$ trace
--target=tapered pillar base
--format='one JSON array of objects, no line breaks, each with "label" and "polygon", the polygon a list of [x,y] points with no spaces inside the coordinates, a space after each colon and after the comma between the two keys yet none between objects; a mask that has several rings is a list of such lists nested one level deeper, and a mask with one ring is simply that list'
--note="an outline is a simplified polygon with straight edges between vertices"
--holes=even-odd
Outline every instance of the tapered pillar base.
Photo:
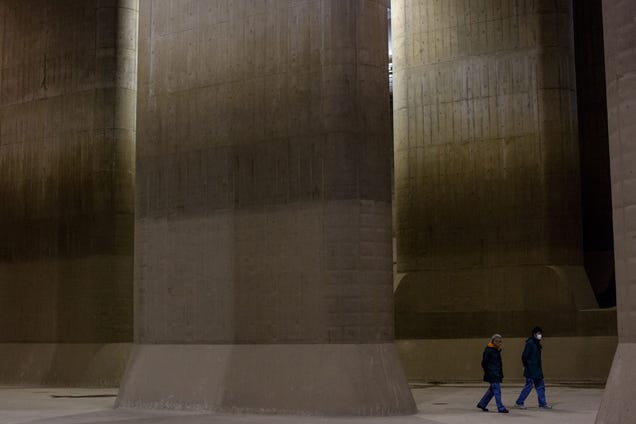
[{"label": "tapered pillar base", "polygon": [[313,344],[283,345],[136,345],[117,400],[117,407],[163,408],[168,409],[197,409],[249,413],[308,415],[344,415],[377,416],[414,414],[416,408],[393,343],[378,344]]},{"label": "tapered pillar base", "polygon": [[611,336],[616,334],[616,312],[612,310],[599,310],[583,266],[529,265],[486,268],[427,270],[409,272],[403,275],[395,292],[395,313],[396,339],[433,339],[484,338],[497,331],[505,337],[526,337],[534,326],[540,325],[549,336]]},{"label": "tapered pillar base", "polygon": [[599,410],[596,420],[596,424],[614,424],[634,422],[636,414],[636,405],[634,401],[636,398],[636,343],[619,343],[605,389]]}]

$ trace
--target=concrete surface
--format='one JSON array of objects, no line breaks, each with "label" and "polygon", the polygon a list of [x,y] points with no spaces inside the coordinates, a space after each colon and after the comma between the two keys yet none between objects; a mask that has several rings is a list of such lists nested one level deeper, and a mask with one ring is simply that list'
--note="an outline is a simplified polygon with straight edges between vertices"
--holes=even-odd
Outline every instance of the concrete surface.
[{"label": "concrete surface", "polygon": [[391,241],[391,150],[387,67],[386,0],[334,1],[273,1],[191,2],[189,8],[172,1],[146,0],[140,3],[138,116],[135,245],[136,335],[138,343],[327,343],[384,342],[393,340]]},{"label": "concrete surface", "polygon": [[[415,409],[394,346],[391,246],[391,148],[389,97],[387,75],[387,0],[358,0],[194,1],[141,0],[140,4],[135,238],[135,351],[122,386],[122,405],[205,406],[214,409],[265,410],[320,413],[397,414]],[[324,371],[340,360],[353,366],[338,374]],[[382,363],[387,374],[361,372],[373,363]],[[298,381],[315,381],[317,386],[295,391]],[[275,399],[268,390],[271,385],[284,388]],[[179,392],[171,400],[165,397],[174,388]],[[189,386],[192,373],[200,384]],[[366,387],[363,397],[355,388]],[[167,364],[159,369],[153,363]]]},{"label": "concrete surface", "polygon": [[[449,383],[456,382],[481,382],[483,374],[480,364],[481,355],[488,339],[430,339],[426,340],[396,340],[396,346],[406,375],[409,380]],[[543,361],[543,368],[547,383],[584,383],[605,384],[608,376],[618,341],[617,337],[552,337],[544,333],[542,357]],[[526,338],[514,338],[504,337],[502,356],[506,381],[510,383],[524,381],[522,373],[521,354],[525,345]]]},{"label": "concrete surface", "polygon": [[[120,360],[114,367],[98,345],[131,342],[133,335],[133,309],[132,286],[134,147],[136,91],[137,0],[102,1],[98,0],[22,0],[0,2],[0,183],[0,293],[0,341],[4,364],[0,376],[2,382],[74,384],[117,384],[121,375]],[[78,361],[98,373],[91,374],[78,372]]]},{"label": "concrete surface", "polygon": [[[537,400],[534,392],[527,400],[528,409],[523,411],[514,409],[506,415],[493,412],[483,413],[474,406],[485,389],[485,385],[456,385],[451,386],[424,386],[412,389],[419,411],[416,415],[398,417],[366,418],[250,415],[212,414],[193,411],[156,411],[124,409],[112,410],[116,389],[108,390],[0,387],[0,421],[4,424],[149,424],[204,424],[225,423],[248,424],[289,424],[293,423],[322,424],[461,424],[521,423],[538,422],[544,424],[593,424],[602,392],[601,388],[586,388],[547,386],[548,401],[555,407],[548,411],[540,410],[532,403]],[[503,397],[505,404],[511,405],[522,386],[503,384]]]},{"label": "concrete surface", "polygon": [[608,128],[605,74],[605,63],[603,43],[603,25],[602,0],[590,0],[583,2],[573,0],[576,74],[576,85],[579,147],[580,155],[583,243],[585,268],[601,308],[616,304],[612,294],[615,289],[614,272],[612,208]]},{"label": "concrete surface", "polygon": [[117,404],[123,407],[162,409],[202,409],[218,411],[290,414],[382,416],[402,414],[415,409],[394,344],[361,343],[357,344],[324,344],[192,345],[136,345],[119,393]]},{"label": "concrete surface", "polygon": [[633,46],[633,41],[636,36],[636,3],[622,0],[605,0],[603,6],[604,32],[608,115],[611,167],[614,231],[619,343],[607,384],[607,388],[602,401],[597,423],[619,423],[634,422],[636,415],[634,403],[636,396],[636,266],[636,176],[636,159],[634,155],[636,148],[636,121],[634,117],[636,102],[636,51]]},{"label": "concrete surface", "polygon": [[522,337],[535,325],[557,329],[560,336],[583,335],[589,323],[601,323],[601,329],[593,335],[612,335],[613,320],[591,314],[588,321],[577,311],[598,307],[583,265],[580,186],[571,1],[504,2],[500,1],[458,2],[393,0],[392,21],[395,176],[395,224],[398,272],[405,274],[396,290],[396,337],[401,338],[432,338],[477,337],[500,331],[509,336]]},{"label": "concrete surface", "polygon": [[117,387],[121,382],[132,348],[132,343],[1,343],[0,348],[0,380],[3,384],[26,385],[45,385],[95,387]]},{"label": "concrete surface", "polygon": [[397,249],[398,271],[509,267],[523,265],[582,266],[578,151],[571,1],[529,2],[505,2],[490,0],[475,2],[452,2],[396,0],[392,2],[392,36],[394,75],[394,132]]}]

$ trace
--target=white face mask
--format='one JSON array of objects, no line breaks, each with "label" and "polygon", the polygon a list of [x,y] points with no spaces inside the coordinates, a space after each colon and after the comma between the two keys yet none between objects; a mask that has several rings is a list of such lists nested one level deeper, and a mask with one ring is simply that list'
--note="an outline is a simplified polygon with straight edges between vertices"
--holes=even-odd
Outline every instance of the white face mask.
[{"label": "white face mask", "polygon": [[535,336],[535,337],[537,340],[541,340],[542,339],[542,335],[541,333],[537,333]]}]

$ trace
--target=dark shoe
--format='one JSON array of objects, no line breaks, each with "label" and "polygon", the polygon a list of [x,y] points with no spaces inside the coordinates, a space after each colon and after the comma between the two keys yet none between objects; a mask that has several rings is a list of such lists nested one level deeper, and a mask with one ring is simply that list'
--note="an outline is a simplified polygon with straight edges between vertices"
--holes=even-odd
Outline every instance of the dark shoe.
[{"label": "dark shoe", "polygon": [[484,407],[479,404],[475,405],[484,412],[488,412],[488,409],[485,407]]},{"label": "dark shoe", "polygon": [[500,413],[509,413],[509,410],[505,408],[504,409],[497,411]]}]

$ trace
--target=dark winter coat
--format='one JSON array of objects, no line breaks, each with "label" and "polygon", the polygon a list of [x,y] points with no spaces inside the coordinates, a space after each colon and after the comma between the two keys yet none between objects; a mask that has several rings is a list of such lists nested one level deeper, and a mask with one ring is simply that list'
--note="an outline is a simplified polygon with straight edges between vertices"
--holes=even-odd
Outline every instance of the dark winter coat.
[{"label": "dark winter coat", "polygon": [[483,380],[492,383],[501,383],[504,377],[502,364],[501,353],[499,349],[489,344],[484,350],[481,364],[484,371],[484,375]]},{"label": "dark winter coat", "polygon": [[543,377],[541,355],[542,347],[540,341],[533,337],[527,339],[525,347],[522,356],[522,361],[524,368],[524,377],[534,379],[542,379]]}]

